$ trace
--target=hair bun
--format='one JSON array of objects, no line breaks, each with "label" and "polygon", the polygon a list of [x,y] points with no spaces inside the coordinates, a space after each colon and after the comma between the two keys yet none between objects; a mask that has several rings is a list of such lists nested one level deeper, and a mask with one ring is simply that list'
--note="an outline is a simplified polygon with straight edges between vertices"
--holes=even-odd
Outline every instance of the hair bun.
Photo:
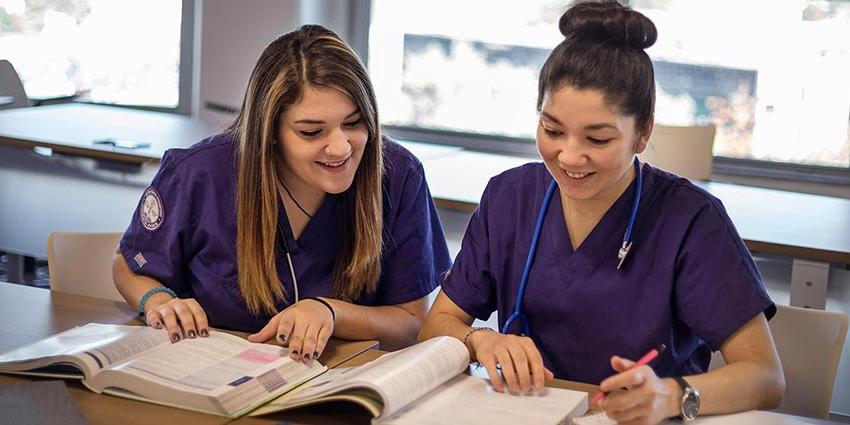
[{"label": "hair bun", "polygon": [[567,38],[598,42],[610,42],[620,46],[625,46],[637,49],[645,49],[653,45],[657,38],[657,30],[652,21],[642,14],[614,1],[607,1],[603,2],[586,2],[578,3],[568,9],[561,17],[559,21],[560,32]]}]

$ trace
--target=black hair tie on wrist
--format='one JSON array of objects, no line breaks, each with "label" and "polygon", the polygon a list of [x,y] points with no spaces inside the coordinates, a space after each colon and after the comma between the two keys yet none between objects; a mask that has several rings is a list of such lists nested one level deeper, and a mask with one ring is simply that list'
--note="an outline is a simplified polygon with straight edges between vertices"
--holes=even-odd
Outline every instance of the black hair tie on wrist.
[{"label": "black hair tie on wrist", "polygon": [[335,324],[335,312],[332,306],[326,301],[318,297],[307,297],[302,299],[303,300],[313,300],[318,302],[324,305],[331,312],[332,316],[332,320]]}]

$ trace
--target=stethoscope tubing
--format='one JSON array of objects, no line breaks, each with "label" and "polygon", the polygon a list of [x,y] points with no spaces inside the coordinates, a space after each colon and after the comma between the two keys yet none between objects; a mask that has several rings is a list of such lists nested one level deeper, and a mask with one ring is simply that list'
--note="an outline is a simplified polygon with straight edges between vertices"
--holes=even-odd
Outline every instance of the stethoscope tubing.
[{"label": "stethoscope tubing", "polygon": [[[501,329],[501,333],[508,334],[511,326],[515,321],[520,320],[523,326],[523,335],[527,336],[531,336],[529,321],[522,311],[522,305],[531,268],[535,257],[540,235],[547,210],[557,188],[557,182],[553,179],[548,188],[540,207],[525,265],[521,278],[516,301],[513,313],[507,319]],[[631,246],[632,241],[631,237],[639,206],[642,189],[642,182],[641,165],[637,156],[634,157],[634,166],[636,171],[635,184],[635,194],[625,232],[623,240],[623,246]]]},{"label": "stethoscope tubing", "polygon": [[299,296],[299,290],[295,272],[294,267],[291,256],[289,245],[286,239],[286,235],[282,227],[279,222],[278,227],[278,237],[280,242],[280,246],[283,250],[286,256],[287,261],[291,277],[293,283],[294,293],[294,300],[293,304],[298,303],[300,299]]},{"label": "stethoscope tubing", "polygon": [[502,329],[502,333],[506,333],[512,323],[518,319],[522,320],[524,327],[525,335],[530,335],[530,331],[527,319],[521,311],[521,307],[525,292],[525,288],[527,283],[532,264],[534,260],[544,219],[553,195],[557,188],[557,182],[553,179],[548,188],[541,206],[536,223],[533,234],[524,270],[521,278],[519,290],[515,306],[514,312],[506,321]]}]

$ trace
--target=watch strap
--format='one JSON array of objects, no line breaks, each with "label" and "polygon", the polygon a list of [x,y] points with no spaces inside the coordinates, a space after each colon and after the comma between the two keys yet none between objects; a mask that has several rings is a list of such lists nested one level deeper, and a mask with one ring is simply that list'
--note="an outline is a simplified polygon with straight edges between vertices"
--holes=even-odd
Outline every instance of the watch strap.
[{"label": "watch strap", "polygon": [[680,376],[673,376],[672,378],[675,380],[680,387],[684,395],[684,393],[686,393],[689,388],[691,388],[687,381],[682,377]]}]

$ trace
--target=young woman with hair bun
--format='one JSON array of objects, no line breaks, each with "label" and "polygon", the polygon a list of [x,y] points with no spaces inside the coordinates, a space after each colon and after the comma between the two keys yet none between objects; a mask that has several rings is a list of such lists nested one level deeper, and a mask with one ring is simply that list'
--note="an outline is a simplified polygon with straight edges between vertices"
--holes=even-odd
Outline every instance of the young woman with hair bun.
[{"label": "young woman with hair bun", "polygon": [[[536,142],[542,160],[507,171],[491,179],[470,221],[460,251],[421,332],[420,339],[449,334],[465,342],[472,357],[485,366],[495,389],[523,393],[553,377],[596,384],[606,393],[597,406],[619,423],[654,424],[676,415],[690,421],[698,415],[777,407],[784,391],[784,376],[767,323],[775,311],[755,264],[719,200],[687,180],[637,160],[646,147],[654,124],[655,85],[652,61],[645,51],[657,40],[656,26],[645,16],[615,2],[583,2],[570,7],[558,22],[564,39],[551,53],[540,72],[537,108],[539,113]],[[475,318],[485,320],[496,310],[501,332],[469,327]],[[711,352],[720,350],[728,365],[707,373]],[[649,364],[634,364],[662,344],[667,348]]]}]

